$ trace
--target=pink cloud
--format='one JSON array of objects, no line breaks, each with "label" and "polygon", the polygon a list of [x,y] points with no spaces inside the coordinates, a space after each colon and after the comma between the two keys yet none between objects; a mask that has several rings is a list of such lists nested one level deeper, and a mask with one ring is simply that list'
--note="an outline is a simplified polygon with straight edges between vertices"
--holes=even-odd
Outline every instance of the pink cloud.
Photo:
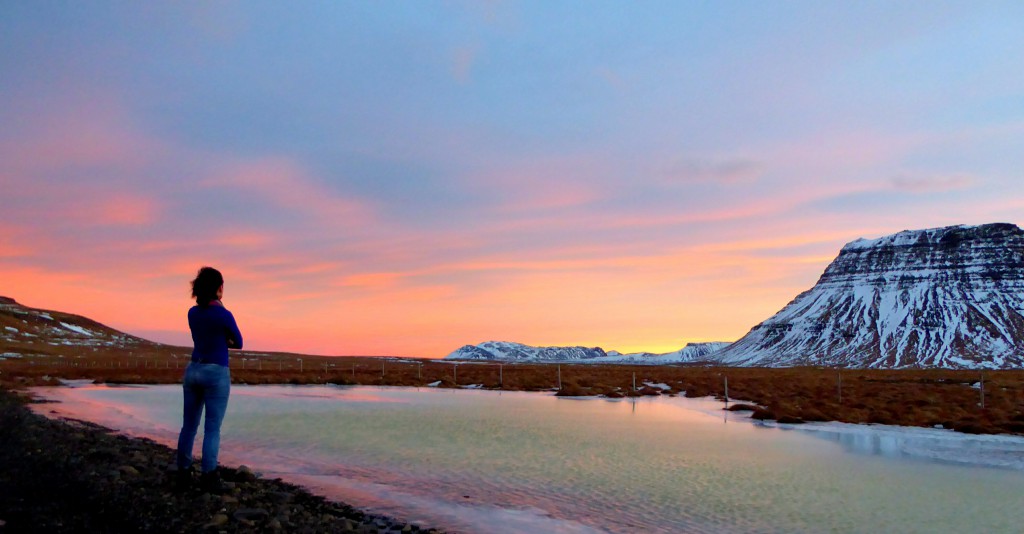
[{"label": "pink cloud", "polygon": [[454,79],[461,84],[465,84],[471,81],[471,75],[473,67],[476,62],[480,52],[479,46],[473,45],[457,47],[453,52],[452,67],[452,74]]},{"label": "pink cloud", "polygon": [[509,213],[565,209],[582,206],[609,197],[612,193],[607,184],[605,175],[608,171],[600,158],[584,154],[537,158],[527,161],[504,162],[497,168],[463,177],[464,186],[495,199],[499,204],[495,209],[503,213]]},{"label": "pink cloud", "polygon": [[[205,36],[220,42],[233,42],[240,36],[249,31],[251,27],[250,13],[239,4],[232,2],[219,2],[215,3],[180,4],[174,6],[185,11],[188,21]],[[166,13],[154,13],[154,18],[166,17]]]},{"label": "pink cloud", "polygon": [[822,231],[814,228],[798,233],[790,233],[776,237],[749,239],[739,239],[701,244],[690,248],[695,254],[712,253],[736,253],[764,251],[777,251],[817,245],[829,245],[833,246],[837,243],[842,243],[850,241],[858,237],[850,235],[849,231],[843,230]]},{"label": "pink cloud", "polygon": [[110,94],[94,91],[86,91],[82,93],[64,94],[60,100],[30,102],[25,111],[34,110],[31,120],[24,123],[17,138],[0,144],[0,153],[6,154],[3,165],[18,175],[42,173],[69,168],[112,168],[136,171],[166,151],[165,145],[138,130],[125,106]]},{"label": "pink cloud", "polygon": [[279,207],[295,212],[308,214],[323,223],[338,225],[353,224],[368,224],[375,220],[375,213],[370,204],[353,196],[347,197],[329,189],[317,181],[297,163],[287,158],[274,157],[256,160],[238,161],[224,166],[201,184],[207,187],[227,188],[252,194]]},{"label": "pink cloud", "polygon": [[667,166],[663,172],[666,180],[672,183],[686,184],[705,183],[727,185],[748,185],[756,181],[764,170],[762,165],[751,160],[742,158],[715,159],[695,158],[688,158],[679,160]]},{"label": "pink cloud", "polygon": [[602,67],[595,71],[596,76],[608,86],[614,90],[622,92],[631,88],[630,86],[617,70],[606,67]]},{"label": "pink cloud", "polygon": [[154,198],[130,193],[116,193],[108,198],[99,198],[87,205],[79,212],[78,217],[85,221],[100,225],[123,226],[134,226],[151,224],[158,219],[161,209],[159,204]]},{"label": "pink cloud", "polygon": [[757,151],[765,162],[774,169],[791,169],[796,168],[805,171],[819,172],[823,169],[831,170],[863,168],[884,163],[889,163],[915,149],[926,145],[935,140],[934,134],[913,133],[897,134],[887,132],[863,130],[822,132],[817,135],[765,146]]},{"label": "pink cloud", "polygon": [[14,201],[7,214],[21,221],[34,221],[31,225],[33,234],[52,233],[59,227],[71,225],[83,228],[149,226],[159,221],[164,212],[164,204],[153,195],[132,191],[132,185],[119,188],[109,185],[99,186],[85,182],[54,182],[23,177],[11,195]]},{"label": "pink cloud", "polygon": [[939,175],[902,174],[891,179],[892,186],[896,189],[913,193],[921,193],[942,192],[967,189],[973,186],[978,181],[972,176],[963,174]]}]

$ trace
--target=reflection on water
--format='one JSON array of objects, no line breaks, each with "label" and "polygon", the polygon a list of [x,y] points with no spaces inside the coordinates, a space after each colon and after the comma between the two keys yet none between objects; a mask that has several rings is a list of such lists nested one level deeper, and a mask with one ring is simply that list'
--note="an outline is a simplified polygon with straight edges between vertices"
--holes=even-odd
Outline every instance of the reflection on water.
[{"label": "reflection on water", "polygon": [[967,435],[945,430],[888,426],[869,426],[830,423],[809,425],[798,429],[819,438],[839,443],[846,450],[852,453],[983,467],[1024,470],[1024,438],[1006,435]]},{"label": "reflection on water", "polygon": [[902,440],[892,436],[884,436],[876,434],[849,434],[811,431],[814,435],[836,441],[843,445],[845,449],[853,452],[891,457],[898,457],[905,456],[901,444]]},{"label": "reflection on water", "polygon": [[[310,386],[234,386],[223,433],[223,461],[253,465],[262,472],[307,485],[320,492],[381,513],[464,532],[960,532],[964,531],[1011,532],[1024,522],[1019,496],[1024,494],[1024,471],[942,464],[950,454],[963,461],[1014,467],[998,459],[1023,456],[1021,438],[974,440],[948,432],[824,424],[796,431],[751,423],[742,415],[723,411],[720,403],[708,399],[650,398],[636,400],[560,399],[549,394],[398,388]],[[172,385],[125,389],[99,387],[48,389],[44,395],[65,402],[44,407],[172,444],[180,424],[180,388]]]}]

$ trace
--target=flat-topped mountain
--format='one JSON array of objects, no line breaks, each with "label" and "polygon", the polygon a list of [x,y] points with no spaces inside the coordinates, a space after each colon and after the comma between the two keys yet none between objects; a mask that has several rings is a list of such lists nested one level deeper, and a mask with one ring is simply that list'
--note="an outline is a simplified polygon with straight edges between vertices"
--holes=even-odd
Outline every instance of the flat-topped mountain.
[{"label": "flat-topped mountain", "polygon": [[1024,366],[1024,230],[1012,224],[988,224],[979,226],[958,226],[903,232],[872,240],[860,239],[845,245],[812,289],[802,293],[775,315],[754,327],[741,339],[711,357],[724,365],[764,366],[829,365],[878,368],[931,367],[958,368],[1018,368]]}]

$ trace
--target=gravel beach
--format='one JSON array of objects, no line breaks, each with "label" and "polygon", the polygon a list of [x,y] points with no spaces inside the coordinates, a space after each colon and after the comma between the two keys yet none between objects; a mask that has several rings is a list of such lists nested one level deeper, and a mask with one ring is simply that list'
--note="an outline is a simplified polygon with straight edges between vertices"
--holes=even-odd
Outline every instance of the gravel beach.
[{"label": "gravel beach", "polygon": [[283,481],[260,478],[245,466],[221,468],[225,486],[223,494],[204,493],[196,484],[182,490],[174,486],[173,450],[150,440],[126,437],[94,424],[77,421],[48,419],[29,410],[25,403],[30,401],[8,390],[0,390],[0,533],[30,532],[323,532],[394,533],[441,532],[365,513],[346,504],[329,501]]}]

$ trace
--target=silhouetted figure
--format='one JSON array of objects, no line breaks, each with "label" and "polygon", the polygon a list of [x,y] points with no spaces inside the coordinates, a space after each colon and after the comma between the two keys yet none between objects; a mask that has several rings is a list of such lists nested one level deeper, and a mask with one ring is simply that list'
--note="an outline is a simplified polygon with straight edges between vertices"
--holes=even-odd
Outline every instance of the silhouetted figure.
[{"label": "silhouetted figure", "polygon": [[242,336],[232,314],[222,304],[224,281],[222,274],[212,267],[202,267],[192,282],[192,294],[197,303],[188,311],[188,320],[194,345],[190,363],[185,370],[183,381],[183,423],[179,437],[177,454],[178,484],[180,488],[189,485],[192,475],[192,450],[200,419],[205,408],[205,416],[200,485],[204,491],[221,492],[222,486],[217,468],[221,424],[226,411],[230,389],[230,380],[228,348],[241,349],[243,344]]}]

